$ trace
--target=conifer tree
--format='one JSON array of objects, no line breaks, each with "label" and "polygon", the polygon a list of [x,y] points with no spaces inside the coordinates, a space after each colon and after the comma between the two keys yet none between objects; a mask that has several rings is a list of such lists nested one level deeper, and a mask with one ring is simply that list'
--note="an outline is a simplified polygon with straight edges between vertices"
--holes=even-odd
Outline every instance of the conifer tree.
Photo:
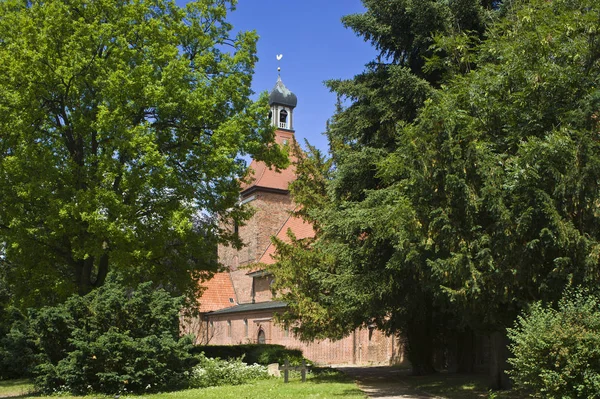
[{"label": "conifer tree", "polygon": [[[298,162],[299,180],[292,185],[292,194],[302,207],[301,214],[316,225],[317,235],[314,240],[293,241],[290,245],[278,242],[280,261],[272,269],[284,299],[289,300],[290,310],[282,319],[289,321],[299,320],[298,333],[305,337],[341,337],[359,325],[374,324],[392,334],[403,333],[408,340],[409,357],[415,374],[433,373],[433,351],[436,336],[453,316],[448,307],[447,297],[439,294],[439,281],[427,262],[433,255],[425,233],[423,216],[409,199],[385,179],[380,169],[401,144],[403,126],[414,122],[426,101],[453,70],[447,67],[453,64],[444,61],[448,54],[433,47],[435,34],[457,40],[475,42],[483,33],[490,5],[474,0],[447,1],[365,0],[365,14],[343,17],[343,23],[372,44],[381,54],[362,73],[347,81],[334,80],[326,83],[348,106],[339,106],[326,132],[330,143],[332,167],[315,151]],[[437,67],[426,67],[426,58],[437,56]]]},{"label": "conifer tree", "polygon": [[379,170],[392,180],[406,198],[430,217],[427,234],[435,254],[428,263],[464,321],[480,331],[493,331],[493,347],[504,352],[493,359],[493,387],[506,386],[506,376],[501,373],[505,355],[505,329],[513,324],[517,315],[531,303],[539,300],[554,305],[568,286],[597,286],[600,275],[600,238],[598,205],[600,174],[600,148],[598,144],[600,97],[600,45],[597,38],[600,25],[600,7],[596,1],[512,1],[498,22],[488,31],[486,40],[477,48],[475,60],[477,68],[467,75],[452,78],[445,89],[438,91],[419,116],[419,121],[402,131],[403,143]]}]

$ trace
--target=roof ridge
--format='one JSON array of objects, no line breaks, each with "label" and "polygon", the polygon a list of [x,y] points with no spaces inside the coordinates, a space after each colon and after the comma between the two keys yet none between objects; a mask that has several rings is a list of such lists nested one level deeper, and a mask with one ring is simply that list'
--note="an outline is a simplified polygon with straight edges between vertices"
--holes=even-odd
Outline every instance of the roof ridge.
[{"label": "roof ridge", "polygon": [[[261,171],[260,177],[256,178],[251,184],[251,186],[258,186],[258,184],[263,177],[268,167],[265,163],[262,169],[262,173]],[[258,161],[255,162],[258,163]]]}]

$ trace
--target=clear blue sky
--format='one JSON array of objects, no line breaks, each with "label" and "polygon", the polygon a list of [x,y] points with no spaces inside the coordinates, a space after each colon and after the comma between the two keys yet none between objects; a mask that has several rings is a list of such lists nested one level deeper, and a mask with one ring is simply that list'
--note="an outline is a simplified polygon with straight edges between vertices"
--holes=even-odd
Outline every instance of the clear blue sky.
[{"label": "clear blue sky", "polygon": [[[259,34],[258,51],[259,61],[256,66],[252,89],[257,93],[272,90],[277,79],[277,54],[283,54],[281,76],[284,83],[298,98],[298,105],[294,112],[294,121],[297,140],[302,144],[305,138],[322,150],[328,150],[327,139],[323,135],[327,119],[333,114],[336,98],[323,84],[326,79],[348,79],[362,71],[365,64],[375,58],[375,50],[352,31],[343,27],[340,20],[343,15],[365,12],[361,0],[239,0],[235,11],[229,14],[228,19],[233,25],[235,30],[255,30]],[[180,4],[185,1],[177,0]]]}]

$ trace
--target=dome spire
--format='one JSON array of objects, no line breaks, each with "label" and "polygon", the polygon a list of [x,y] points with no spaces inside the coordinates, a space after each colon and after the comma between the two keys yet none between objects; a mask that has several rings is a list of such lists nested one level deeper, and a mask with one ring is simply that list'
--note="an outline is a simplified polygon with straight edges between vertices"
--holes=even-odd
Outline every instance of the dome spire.
[{"label": "dome spire", "polygon": [[279,54],[276,56],[278,63],[278,67],[277,69],[278,73],[279,78],[280,76],[281,69],[280,62],[283,56],[283,54]]},{"label": "dome spire", "polygon": [[293,110],[297,104],[297,96],[289,90],[283,83],[281,79],[280,72],[281,71],[280,62],[283,56],[281,53],[276,56],[278,63],[278,77],[275,86],[269,95],[269,104],[271,109],[270,114],[271,122],[277,129],[284,130],[293,131]]}]

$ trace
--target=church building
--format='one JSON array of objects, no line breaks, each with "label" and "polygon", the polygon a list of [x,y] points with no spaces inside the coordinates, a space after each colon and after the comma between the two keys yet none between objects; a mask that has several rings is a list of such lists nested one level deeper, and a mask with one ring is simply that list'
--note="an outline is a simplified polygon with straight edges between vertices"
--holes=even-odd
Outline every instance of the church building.
[{"label": "church building", "polygon": [[[249,343],[279,344],[290,348],[301,349],[307,358],[320,364],[386,364],[402,361],[402,348],[395,337],[387,336],[373,327],[357,329],[345,339],[334,341],[328,340],[305,343],[294,337],[293,333],[274,322],[274,314],[285,309],[286,303],[274,300],[271,289],[273,278],[267,271],[257,268],[256,264],[272,264],[275,248],[271,243],[271,237],[276,236],[285,241],[290,229],[298,239],[314,236],[312,225],[290,215],[295,206],[289,194],[288,186],[295,178],[294,164],[278,172],[261,162],[252,161],[250,166],[252,175],[249,183],[241,185],[240,201],[253,207],[256,213],[245,225],[231,227],[236,229],[245,246],[239,250],[221,244],[218,249],[219,261],[227,271],[218,274],[203,284],[205,291],[199,299],[201,316],[194,325],[189,324],[186,329],[196,335],[198,344],[230,345]],[[294,142],[294,110],[297,104],[297,96],[287,88],[279,77],[269,97],[271,123],[276,127],[275,140],[280,146]]]}]

